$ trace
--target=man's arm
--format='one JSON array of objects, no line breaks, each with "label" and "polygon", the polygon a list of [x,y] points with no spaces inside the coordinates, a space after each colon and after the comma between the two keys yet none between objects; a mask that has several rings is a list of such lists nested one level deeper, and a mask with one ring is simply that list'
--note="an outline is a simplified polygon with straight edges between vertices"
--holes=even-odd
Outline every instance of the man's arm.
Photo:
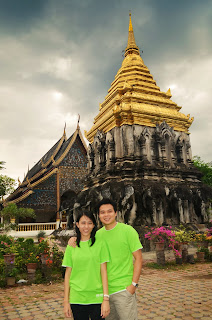
[{"label": "man's arm", "polygon": [[71,273],[72,268],[68,267],[66,267],[66,269],[64,281],[64,311],[65,317],[70,318],[72,317],[72,314],[69,299],[70,288],[69,281]]},{"label": "man's arm", "polygon": [[[138,283],[141,272],[142,266],[142,254],[141,249],[138,250],[132,253],[134,257],[135,261],[134,264],[134,268],[132,282]],[[131,284],[131,285],[126,288],[131,294],[134,294],[136,289],[136,287]]]},{"label": "man's arm", "polygon": [[77,238],[75,237],[71,237],[68,242],[68,245],[71,247],[76,247],[76,242]]}]

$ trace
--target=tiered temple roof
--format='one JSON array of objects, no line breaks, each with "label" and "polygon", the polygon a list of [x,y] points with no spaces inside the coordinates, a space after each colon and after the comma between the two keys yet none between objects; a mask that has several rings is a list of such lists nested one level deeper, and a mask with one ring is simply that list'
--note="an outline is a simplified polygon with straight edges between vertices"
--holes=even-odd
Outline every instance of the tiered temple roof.
[{"label": "tiered temple roof", "polygon": [[5,202],[8,203],[12,202],[14,203],[18,203],[23,200],[30,196],[33,192],[33,188],[37,186],[41,183],[46,180],[58,171],[58,167],[65,157],[78,137],[80,140],[86,151],[87,150],[87,146],[84,140],[81,131],[78,125],[76,131],[71,135],[69,139],[66,138],[65,128],[62,136],[50,150],[37,162],[28,172],[22,183],[20,183],[17,189],[7,198]]},{"label": "tiered temple roof", "polygon": [[100,106],[99,114],[95,117],[93,125],[89,132],[85,132],[86,138],[92,143],[97,130],[107,132],[115,127],[119,127],[125,124],[131,125],[134,124],[142,125],[151,127],[155,127],[157,123],[161,124],[164,120],[169,126],[174,128],[174,130],[188,133],[188,130],[193,121],[189,114],[185,115],[178,111],[182,108],[171,100],[171,92],[169,88],[166,93],[161,91],[153,77],[141,58],[138,46],[136,45],[130,14],[129,23],[128,43],[125,52],[125,56],[120,69],[119,69],[104,101]]}]

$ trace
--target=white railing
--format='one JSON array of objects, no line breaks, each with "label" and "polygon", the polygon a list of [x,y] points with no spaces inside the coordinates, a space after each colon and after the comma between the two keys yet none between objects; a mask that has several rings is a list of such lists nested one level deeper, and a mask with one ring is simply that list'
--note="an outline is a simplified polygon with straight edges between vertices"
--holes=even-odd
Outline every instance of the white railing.
[{"label": "white railing", "polygon": [[[47,223],[19,223],[16,230],[17,232],[32,231],[37,231],[56,230],[58,226],[57,227],[57,222],[51,222]],[[60,224],[63,230],[64,228],[65,230],[67,223],[67,222],[61,222]]]}]

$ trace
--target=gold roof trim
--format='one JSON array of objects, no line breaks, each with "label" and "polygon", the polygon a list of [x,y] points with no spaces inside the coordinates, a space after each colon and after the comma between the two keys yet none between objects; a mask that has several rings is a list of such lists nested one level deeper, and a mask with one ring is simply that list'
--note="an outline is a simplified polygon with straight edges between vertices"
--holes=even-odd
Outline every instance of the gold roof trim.
[{"label": "gold roof trim", "polygon": [[66,141],[66,137],[65,130],[60,140],[60,142],[59,142],[57,147],[54,151],[52,155],[48,160],[48,161],[44,163],[43,161],[43,157],[42,160],[42,165],[45,169],[51,162],[52,161],[52,157],[54,158],[56,156],[64,141]]},{"label": "gold roof trim", "polygon": [[29,191],[25,193],[20,197],[16,199],[9,201],[7,202],[6,200],[6,205],[8,205],[10,203],[17,203],[25,199],[30,195],[35,192],[31,190],[29,190]]},{"label": "gold roof trim", "polygon": [[63,160],[69,151],[76,139],[76,138],[78,134],[80,138],[86,151],[87,151],[87,146],[84,140],[79,127],[77,127],[76,131],[75,131],[73,136],[70,142],[64,152],[61,156],[53,165],[56,166]]},{"label": "gold roof trim", "polygon": [[50,177],[51,176],[59,170],[56,168],[55,168],[48,173],[42,177],[42,178],[31,184],[32,189],[33,188]]}]

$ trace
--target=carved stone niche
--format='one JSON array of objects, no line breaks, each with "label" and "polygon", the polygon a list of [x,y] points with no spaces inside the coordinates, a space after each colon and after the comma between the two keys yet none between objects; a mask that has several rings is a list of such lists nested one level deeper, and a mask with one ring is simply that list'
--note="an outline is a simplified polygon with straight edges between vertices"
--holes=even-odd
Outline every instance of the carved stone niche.
[{"label": "carved stone niche", "polygon": [[108,132],[106,136],[106,142],[105,146],[106,154],[106,170],[113,170],[115,161],[115,143],[114,138],[111,132]]},{"label": "carved stone niche", "polygon": [[156,124],[155,135],[155,144],[156,148],[155,150],[156,154],[155,159],[159,161],[164,167],[174,167],[175,165],[175,160],[176,158],[174,144],[175,146],[175,133],[173,129],[164,121],[164,122],[160,124]]},{"label": "carved stone niche", "polygon": [[89,144],[87,151],[87,156],[88,160],[87,165],[88,173],[92,173],[92,170],[93,172],[95,166],[94,165],[94,153],[93,148],[91,144]]},{"label": "carved stone niche", "polygon": [[140,155],[142,159],[142,161],[144,165],[149,164],[152,162],[151,151],[151,135],[149,130],[145,127],[140,136],[138,140],[139,145],[140,149]]},{"label": "carved stone niche", "polygon": [[94,171],[96,175],[101,169],[105,167],[106,159],[105,140],[105,134],[102,132],[98,130],[94,138],[93,144],[92,145],[94,153],[94,167],[95,165]]}]

